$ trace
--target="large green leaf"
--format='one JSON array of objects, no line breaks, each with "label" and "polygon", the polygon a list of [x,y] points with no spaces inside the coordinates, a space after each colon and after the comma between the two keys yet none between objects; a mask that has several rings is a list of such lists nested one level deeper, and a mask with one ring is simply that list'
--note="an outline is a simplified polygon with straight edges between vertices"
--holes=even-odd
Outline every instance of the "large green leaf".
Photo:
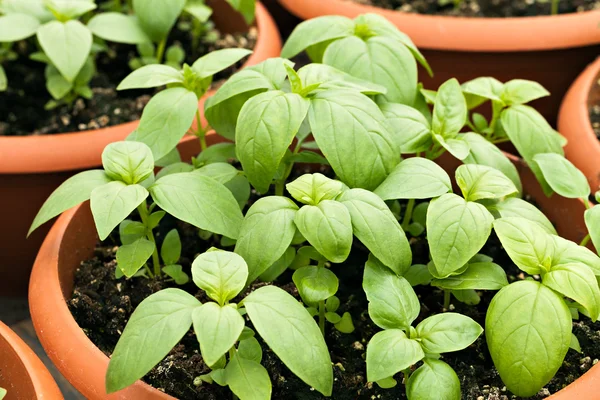
[{"label": "large green leaf", "polygon": [[545,215],[534,205],[524,200],[517,198],[508,198],[496,204],[492,207],[499,212],[502,218],[515,217],[525,219],[535,223],[547,232],[547,233],[555,235],[557,234],[555,228]]},{"label": "large green leaf", "polygon": [[522,104],[530,102],[539,98],[549,96],[550,94],[543,86],[536,82],[522,79],[514,79],[505,83],[501,95],[503,102],[508,105]]},{"label": "large green leaf", "polygon": [[316,323],[307,310],[290,295],[281,289],[273,286],[268,286],[257,289],[243,300],[248,314],[254,326],[262,338],[273,351],[294,374],[321,393],[326,396],[330,396],[332,392],[333,380],[333,374],[331,360],[323,337]]},{"label": "large green leaf", "polygon": [[230,48],[228,49],[224,49],[213,51],[199,58],[193,63],[191,68],[199,78],[208,78],[238,62],[238,61],[252,53],[252,51],[244,48]]},{"label": "large green leaf", "polygon": [[245,325],[245,321],[238,311],[235,306],[227,305],[221,306],[212,302],[207,302],[194,310],[192,315],[193,325],[200,347],[203,359],[207,365],[212,366],[236,343]]},{"label": "large green leaf", "polygon": [[500,171],[494,168],[482,165],[472,164],[465,164],[458,167],[455,174],[457,183],[461,190],[464,197],[467,201],[475,201],[485,199],[498,199],[518,193],[518,191],[513,182]]},{"label": "large green leaf", "polygon": [[597,249],[600,248],[600,206],[595,206],[590,209],[586,210],[584,214],[585,219],[585,223],[591,238],[592,242]]},{"label": "large green leaf", "polygon": [[109,394],[125,388],[144,376],[157,364],[162,360],[181,339],[189,329],[192,324],[192,316],[193,310],[202,304],[194,297],[181,289],[168,288],[151,295],[141,302],[130,318],[124,331],[119,340],[111,357],[106,376],[106,389]]},{"label": "large green leaf", "polygon": [[367,368],[367,381],[374,382],[391,377],[397,373],[415,364],[424,357],[424,353],[419,343],[415,340],[409,339],[403,331],[399,329],[390,329],[376,333],[367,344],[367,354],[366,358]]},{"label": "large green leaf", "polygon": [[488,347],[495,365],[503,381],[509,390],[518,396],[526,397],[533,396],[552,379],[562,364],[569,347],[572,327],[570,312],[562,298],[550,289],[535,281],[523,280],[512,284],[504,288],[493,298],[487,311],[485,328]]},{"label": "large green leaf", "polygon": [[130,16],[117,12],[106,12],[94,16],[87,24],[88,27],[94,35],[102,39],[113,42],[131,44],[138,44],[150,42],[150,39],[140,25],[138,19],[134,16]]},{"label": "large green leaf", "polygon": [[401,161],[396,167],[374,192],[384,200],[399,199],[427,199],[437,197],[449,192],[452,188],[452,184],[448,175],[439,165],[432,161],[421,157],[415,157]]},{"label": "large green leaf", "polygon": [[394,139],[402,154],[411,154],[424,151],[430,148],[432,144],[432,139],[431,128],[427,118],[416,109],[406,105],[393,103],[385,103],[379,106],[389,124]]},{"label": "large green leaf", "polygon": [[446,138],[451,138],[455,137],[465,124],[467,116],[467,107],[465,99],[460,86],[457,80],[453,78],[447,81],[439,87],[435,101],[433,112],[432,128],[432,132]]},{"label": "large green leaf", "polygon": [[133,0],[133,8],[134,14],[138,17],[140,25],[153,42],[157,43],[166,38],[186,5],[186,0]]},{"label": "large green leaf", "polygon": [[312,63],[300,68],[297,73],[305,87],[318,84],[318,90],[341,89],[351,89],[359,91],[364,94],[370,95],[387,93],[387,89],[384,87],[363,79],[358,78],[331,66],[323,64]]},{"label": "large green leaf", "polygon": [[487,290],[498,290],[507,285],[508,285],[506,274],[502,267],[492,262],[478,262],[469,264],[466,271],[458,275],[452,275],[443,279],[433,279],[430,285],[449,290],[464,290],[468,289]]},{"label": "large green leaf", "polygon": [[571,198],[582,198],[586,199],[590,194],[591,190],[586,176],[561,154],[551,153],[544,153],[542,154],[537,154],[532,158],[541,171],[547,183],[555,192],[564,197]]},{"label": "large green leaf", "polygon": [[16,42],[34,35],[40,26],[40,22],[33,16],[22,13],[11,13],[6,15],[0,16],[0,25],[3,29],[0,33],[0,42]]},{"label": "large green leaf", "polygon": [[409,400],[461,400],[461,395],[460,380],[452,368],[443,361],[427,358],[422,366],[412,373],[406,384],[406,392]]},{"label": "large green leaf", "polygon": [[192,278],[195,284],[200,288],[205,291],[208,296],[222,306],[235,297],[241,292],[246,283],[248,275],[248,269],[245,260],[237,254],[232,252],[219,250],[208,251],[198,256],[192,263]]},{"label": "large green leaf", "polygon": [[600,258],[596,253],[585,247],[568,240],[555,235],[551,235],[551,239],[553,250],[551,268],[564,264],[577,263],[583,264],[589,267],[593,271],[596,276],[600,276]]},{"label": "large green leaf", "polygon": [[563,264],[554,267],[547,273],[543,276],[542,283],[546,286],[567,297],[574,300],[585,308],[593,321],[597,320],[600,309],[600,290],[595,276],[593,271],[585,265],[580,263],[572,263],[568,264]]},{"label": "large green leaf", "polygon": [[225,370],[225,379],[227,384],[233,393],[242,400],[267,400],[271,399],[271,393],[272,389],[269,375],[266,369],[258,362],[241,357],[240,353],[236,353],[228,364]]},{"label": "large green leaf", "polygon": [[504,84],[495,78],[491,77],[479,77],[464,83],[461,85],[463,92],[473,95],[485,98],[491,100],[500,102],[502,101],[501,97],[504,86]]},{"label": "large green leaf", "polygon": [[319,43],[350,36],[354,34],[355,25],[351,19],[341,16],[323,16],[308,20],[298,24],[286,42],[280,55],[285,58],[291,58],[309,47]]},{"label": "large green leaf", "polygon": [[183,74],[179,71],[171,66],[158,64],[154,64],[150,65],[147,65],[133,71],[121,82],[117,88],[119,90],[157,87],[171,83],[183,83],[184,79]]},{"label": "large green leaf", "polygon": [[437,354],[461,350],[469,346],[480,336],[483,331],[482,327],[472,319],[462,314],[448,312],[431,316],[419,323],[416,328],[416,333],[420,343],[424,351],[431,354]]}]

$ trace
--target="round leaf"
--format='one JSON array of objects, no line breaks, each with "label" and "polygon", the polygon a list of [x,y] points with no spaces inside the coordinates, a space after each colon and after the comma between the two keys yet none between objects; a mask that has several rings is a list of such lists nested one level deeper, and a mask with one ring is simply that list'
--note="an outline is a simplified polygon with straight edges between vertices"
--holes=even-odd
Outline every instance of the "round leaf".
[{"label": "round leaf", "polygon": [[221,306],[212,302],[208,302],[195,309],[192,315],[193,325],[200,347],[203,359],[207,365],[212,366],[236,343],[244,327],[245,323],[243,318],[235,307],[229,305]]},{"label": "round leaf", "polygon": [[553,153],[547,153],[543,154],[538,154],[533,157],[534,162],[538,165],[545,179],[549,185],[555,192],[564,197],[571,198],[586,198],[590,195],[591,190],[586,176],[562,155]]},{"label": "round leaf", "polygon": [[0,33],[0,42],[15,42],[29,37],[35,34],[41,23],[34,17],[30,15],[22,13],[11,13],[6,15],[0,16],[0,26],[2,26],[2,30]]},{"label": "round leaf", "polygon": [[174,68],[166,65],[155,64],[151,65],[147,65],[133,71],[121,82],[117,88],[119,90],[149,88],[161,86],[171,83],[182,83],[184,79],[183,74]]},{"label": "round leaf", "polygon": [[213,251],[209,251],[198,256],[192,263],[192,277],[195,284],[206,292],[208,296],[222,305],[237,296],[245,286],[248,274],[247,265],[243,258],[232,252],[218,250]]},{"label": "round leaf", "polygon": [[293,273],[293,280],[305,304],[315,306],[321,301],[328,299],[337,292],[339,283],[338,279],[334,273],[324,267],[310,266],[300,268]]},{"label": "round leaf", "polygon": [[390,377],[423,359],[424,354],[420,344],[415,340],[409,339],[403,331],[398,329],[389,329],[375,334],[368,343],[366,360],[367,366],[367,378],[369,382],[379,381]]},{"label": "round leaf", "polygon": [[494,168],[482,165],[472,164],[465,164],[458,167],[456,171],[456,181],[462,192],[464,198],[468,201],[475,201],[485,199],[500,199],[504,197],[518,193],[518,190],[512,181],[501,172]]},{"label": "round leaf", "polygon": [[105,148],[102,154],[102,164],[107,175],[114,180],[122,181],[127,184],[135,184],[141,182],[149,177],[153,173],[154,167],[154,161],[150,149],[144,143],[122,141],[109,144]]},{"label": "round leaf", "polygon": [[463,314],[449,313],[438,314],[427,318],[417,325],[416,332],[424,351],[433,354],[437,354],[461,350],[472,344],[483,332],[483,328],[476,322]]},{"label": "round leaf", "polygon": [[424,364],[413,373],[408,380],[406,386],[406,392],[409,400],[429,400],[433,399],[446,400],[461,400],[461,395],[460,382],[455,372],[449,365],[442,361],[431,359],[425,359]]}]

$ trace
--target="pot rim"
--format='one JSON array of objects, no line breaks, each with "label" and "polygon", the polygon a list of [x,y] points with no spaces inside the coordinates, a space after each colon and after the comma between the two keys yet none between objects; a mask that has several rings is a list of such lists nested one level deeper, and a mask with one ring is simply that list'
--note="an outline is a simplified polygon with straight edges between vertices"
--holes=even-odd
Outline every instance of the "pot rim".
[{"label": "pot rim", "polygon": [[374,13],[384,16],[412,38],[417,46],[422,49],[475,52],[513,52],[554,50],[575,47],[582,47],[600,43],[600,37],[597,33],[597,26],[600,19],[600,10],[594,10],[577,13],[524,17],[496,18],[459,17],[408,13],[355,3],[348,0],[279,0],[287,9],[300,18],[307,19],[325,15],[342,15],[352,18],[365,13]]},{"label": "pot rim", "polygon": [[[101,165],[101,154],[105,146],[109,143],[122,140],[137,127],[139,120],[99,129],[80,132],[53,134],[34,136],[0,136],[0,175],[5,174],[26,174],[71,171],[89,169]],[[258,35],[254,50],[242,68],[254,65],[264,61],[268,55],[279,54],[281,47],[281,40],[278,30],[272,17],[261,3],[257,1],[256,8],[256,25],[258,29]],[[211,90],[200,99],[200,107],[206,99],[214,94],[215,90]]]}]

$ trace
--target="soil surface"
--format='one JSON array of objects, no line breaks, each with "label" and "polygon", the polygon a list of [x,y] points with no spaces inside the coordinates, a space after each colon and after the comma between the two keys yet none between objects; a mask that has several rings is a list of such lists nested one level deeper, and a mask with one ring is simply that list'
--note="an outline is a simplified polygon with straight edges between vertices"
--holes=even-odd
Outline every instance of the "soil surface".
[{"label": "soil surface", "polygon": [[590,98],[595,100],[589,106],[589,116],[592,127],[595,133],[600,141],[600,81],[597,80],[591,89]]},{"label": "soil surface", "polygon": [[[52,110],[45,110],[44,106],[52,98],[45,87],[44,64],[30,60],[29,55],[36,50],[34,38],[16,43],[14,50],[20,55],[17,60],[3,63],[9,83],[7,91],[0,93],[0,135],[33,135],[75,132],[101,128],[138,120],[141,116],[143,109],[155,91],[151,90],[135,90],[115,91],[118,84],[132,71],[129,65],[129,61],[139,56],[135,46],[109,43],[109,51],[99,53],[96,59],[97,72],[90,83],[93,94],[92,100],[78,99],[71,105],[63,105]],[[191,65],[197,58],[214,50],[241,47],[251,49],[255,46],[258,32],[254,27],[245,33],[233,34],[224,34],[215,29],[208,30],[202,37],[196,51],[191,51],[191,36],[189,32],[183,31],[176,27],[171,34],[167,47],[174,45],[182,47],[186,53],[185,62]],[[244,60],[215,76],[215,83],[229,76],[243,65]]]},{"label": "soil surface", "polygon": [[[551,14],[551,1],[517,0],[458,0],[459,4],[455,7],[453,0],[345,0],[368,5],[406,12],[424,14],[496,18],[511,17],[542,16]],[[581,12],[600,9],[600,0],[559,0],[559,14]]]},{"label": "soil surface", "polygon": [[[95,344],[107,355],[111,354],[131,314],[139,303],[150,294],[167,287],[174,287],[173,283],[139,278],[114,280],[116,242],[110,239],[97,247],[94,258],[83,262],[75,277],[74,293],[67,303],[79,325]],[[326,338],[334,368],[334,380],[333,400],[375,399],[406,399],[401,372],[395,376],[399,383],[395,388],[386,390],[366,381],[365,351],[368,341],[379,329],[368,318],[366,297],[361,287],[363,268],[369,252],[356,239],[351,255],[345,263],[331,267],[341,281],[337,295],[342,302],[338,313],[351,312],[356,330],[350,334],[341,334],[330,324],[326,324]],[[180,399],[231,399],[231,393],[215,384],[196,387],[192,383],[195,377],[210,371],[202,360],[195,334],[191,330],[163,361],[144,378],[146,382]],[[518,398],[507,391],[494,367],[485,343],[485,335],[481,335],[473,345],[463,351],[445,354],[441,357],[454,368],[461,381],[463,400],[506,400]],[[542,399],[570,384],[600,359],[600,322],[594,323],[583,316],[581,321],[573,321],[573,331],[580,341],[582,354],[570,350],[556,377],[532,399]],[[273,399],[317,400],[325,398],[310,388],[291,373],[263,343],[263,364],[269,372],[273,386]],[[194,227],[165,218],[156,237],[159,243],[167,232],[174,227],[178,228],[183,241],[182,266],[189,275],[192,260],[218,241],[201,241]],[[505,268],[510,282],[525,278],[524,274],[511,262],[497,238],[493,235],[481,252],[494,258],[494,262]],[[444,311],[442,291],[418,285],[415,289],[421,301],[421,313],[414,325],[429,316]],[[480,305],[469,306],[452,299],[450,310],[468,315],[484,326],[485,312],[495,292],[482,291]],[[410,239],[413,252],[413,263],[427,263],[429,251],[427,242],[420,237]],[[299,299],[299,295],[291,281],[291,270],[287,272],[275,283]],[[205,295],[191,283],[181,287],[206,302]],[[265,284],[256,283],[234,303],[246,296],[250,291]]]}]

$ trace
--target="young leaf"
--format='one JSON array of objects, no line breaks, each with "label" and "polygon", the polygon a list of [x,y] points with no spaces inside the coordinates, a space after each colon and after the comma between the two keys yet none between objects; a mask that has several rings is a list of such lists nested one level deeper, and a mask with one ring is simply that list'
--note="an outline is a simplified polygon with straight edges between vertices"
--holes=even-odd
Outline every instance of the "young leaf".
[{"label": "young leaf", "polygon": [[466,164],[458,167],[456,171],[456,181],[462,192],[464,198],[468,201],[475,201],[485,199],[498,199],[518,193],[518,191],[513,182],[497,169],[483,165],[471,164]]},{"label": "young leaf", "polygon": [[522,79],[514,79],[505,83],[501,95],[503,102],[509,106],[519,104],[524,104],[542,97],[550,96],[550,94],[543,86],[536,82]]},{"label": "young leaf", "polygon": [[135,16],[130,16],[117,12],[107,12],[96,15],[88,22],[87,26],[94,35],[102,39],[112,42],[131,44],[135,44],[146,43],[151,41],[142,28]]},{"label": "young leaf", "polygon": [[190,127],[194,119],[198,106],[198,98],[193,92],[181,87],[175,87],[164,90],[153,96],[144,109],[138,128],[126,140],[142,142],[150,147],[155,160],[160,159],[166,155],[174,148]]},{"label": "young leaf", "polygon": [[367,381],[372,382],[379,381],[392,376],[416,363],[425,357],[424,353],[419,343],[415,340],[407,338],[405,333],[399,329],[389,329],[375,334],[368,343],[366,360],[367,366]]},{"label": "young leaf", "polygon": [[462,314],[447,312],[449,313],[438,314],[427,318],[417,325],[416,330],[421,345],[424,351],[431,354],[437,354],[461,350],[472,344],[483,333],[483,328],[476,322],[470,318]]},{"label": "young leaf", "polygon": [[346,312],[342,315],[342,317],[340,321],[334,325],[336,329],[342,333],[344,333],[348,334],[353,332],[355,328],[350,313]]},{"label": "young leaf", "polygon": [[237,239],[243,218],[240,209],[236,200],[228,189],[214,179],[190,172],[169,175],[162,178],[153,185],[150,189],[154,202],[162,209],[177,218],[205,230],[226,236],[233,239]]},{"label": "young leaf", "polygon": [[169,353],[172,348],[177,344],[189,329],[192,323],[192,311],[201,304],[195,297],[180,289],[168,288],[151,295],[141,302],[130,318],[117,344],[110,360],[106,376],[106,390],[109,394],[125,388],[144,376]]},{"label": "young leaf", "polygon": [[197,286],[206,292],[209,297],[217,302],[222,306],[228,301],[232,299],[239,294],[246,284],[248,273],[247,265],[243,258],[232,252],[218,250],[213,251],[209,251],[198,256],[192,263],[192,279]]},{"label": "young leaf", "polygon": [[241,109],[236,130],[236,153],[251,184],[261,193],[266,193],[288,148],[291,144],[307,113],[310,104],[309,100],[303,98],[298,94],[279,91],[271,91],[257,95],[247,101]]},{"label": "young leaf", "polygon": [[38,19],[31,15],[20,13],[12,13],[6,15],[0,16],[0,24],[3,28],[0,34],[0,42],[16,42],[27,38],[35,34],[41,24]]},{"label": "young leaf", "polygon": [[279,196],[268,196],[260,199],[250,207],[241,225],[240,232],[235,248],[235,252],[243,257],[248,264],[248,283],[252,282],[278,260],[287,250],[297,230],[294,221],[298,208],[292,200]]},{"label": "young leaf", "polygon": [[317,206],[304,205],[295,215],[294,221],[299,231],[318,252],[334,263],[341,263],[348,257],[352,245],[353,233],[353,228],[351,220],[351,216],[347,208],[338,202],[330,200],[321,201]]},{"label": "young leaf", "polygon": [[158,43],[167,37],[186,4],[186,0],[133,0],[133,8],[134,14],[138,17],[140,25],[146,34],[151,38],[153,42]]},{"label": "young leaf", "polygon": [[241,173],[233,165],[223,162],[216,162],[203,166],[193,172],[193,173],[212,178],[220,183],[225,184],[229,182]]},{"label": "young leaf", "polygon": [[400,275],[406,272],[412,263],[412,255],[410,245],[402,228],[383,200],[373,193],[362,189],[351,189],[342,193],[338,199],[349,211],[354,235],[385,265]]},{"label": "young leaf", "polygon": [[48,198],[43,205],[33,221],[28,233],[28,236],[37,228],[46,222],[65,211],[89,199],[93,190],[110,182],[111,180],[103,170],[89,170],[77,174],[69,178],[56,189]]},{"label": "young leaf", "polygon": [[170,83],[183,83],[184,78],[182,73],[174,68],[166,65],[155,64],[151,65],[147,65],[135,70],[131,73],[121,82],[117,88],[117,90],[148,88],[157,87],[169,84]]},{"label": "young leaf", "polygon": [[94,0],[62,1],[64,0],[44,0],[44,5],[55,14],[65,19],[74,19],[80,16],[89,11],[93,10],[97,7]]},{"label": "young leaf", "polygon": [[449,138],[447,139],[442,136],[438,134],[434,134],[433,137],[435,142],[437,142],[453,156],[459,160],[465,160],[469,156],[470,150],[469,143],[464,139],[464,135],[457,136],[454,138]]},{"label": "young leaf", "polygon": [[481,204],[466,201],[457,195],[449,193],[431,201],[427,214],[427,229],[432,259],[435,265],[435,277],[439,279],[447,277],[461,268],[481,249],[486,242],[491,232],[493,217]]},{"label": "young leaf", "polygon": [[228,49],[225,49],[213,51],[201,57],[192,64],[191,68],[196,73],[199,78],[207,78],[229,67],[248,55],[252,54],[251,50],[240,48],[232,48]]},{"label": "young leaf", "polygon": [[125,218],[148,197],[149,193],[143,186],[137,184],[133,185],[128,185],[119,181],[114,181],[96,188],[91,192],[90,201],[90,206],[98,233],[101,240],[105,240],[115,227],[119,225]]},{"label": "young leaf", "polygon": [[392,136],[389,132],[385,118],[375,103],[366,96],[359,93],[347,90],[330,90],[317,94],[313,97],[309,111],[309,119],[313,134],[319,147],[340,179],[350,187],[358,187],[371,190],[376,188],[399,162],[400,157]]},{"label": "young leaf", "polygon": [[151,256],[154,251],[155,247],[154,243],[144,238],[141,238],[132,243],[120,246],[116,254],[117,266],[127,278],[130,278],[136,274],[140,268],[142,268],[146,262]]},{"label": "young leaf", "polygon": [[225,0],[236,10],[243,16],[247,24],[251,25],[254,19],[255,14],[256,0]]},{"label": "young leaf", "polygon": [[196,165],[202,166],[203,165],[207,165],[213,163],[226,163],[232,160],[236,160],[235,143],[218,143],[208,147],[208,148],[202,151],[196,158]]},{"label": "young leaf", "polygon": [[235,353],[225,369],[225,381],[233,393],[241,399],[248,400],[267,400],[271,399],[271,393],[272,389],[269,375],[266,369],[256,361],[246,359]]},{"label": "young leaf", "polygon": [[503,381],[511,392],[518,396],[527,397],[535,395],[555,374],[562,364],[569,347],[572,327],[571,316],[568,308],[560,296],[540,283],[530,280],[524,280],[512,284],[504,288],[494,296],[487,311],[485,328],[488,347],[495,365]]},{"label": "young leaf", "polygon": [[586,210],[584,214],[585,219],[585,223],[591,238],[592,242],[597,249],[600,248],[600,206],[595,206],[590,209]]},{"label": "young leaf", "polygon": [[432,132],[446,138],[451,138],[455,137],[465,124],[467,116],[467,107],[465,99],[460,86],[457,80],[453,78],[447,81],[439,87],[435,101],[433,112],[432,128]]},{"label": "young leaf", "polygon": [[592,270],[583,264],[577,263],[563,264],[554,267],[547,273],[543,276],[542,283],[546,286],[574,300],[583,306],[588,312],[592,321],[596,321],[600,311],[600,290],[596,279]]},{"label": "young leaf", "polygon": [[212,366],[236,343],[246,323],[243,318],[234,306],[228,305],[221,306],[212,302],[207,302],[193,311],[192,317],[194,330],[199,343],[202,356],[206,364]]},{"label": "young leaf", "polygon": [[80,22],[76,20],[70,20],[66,22],[52,21],[41,26],[37,31],[37,38],[42,48],[53,64],[69,82],[73,81],[83,66],[90,53],[92,42],[92,32]]},{"label": "young leaf", "polygon": [[430,148],[432,144],[432,136],[429,121],[416,109],[406,105],[391,103],[383,103],[380,107],[391,129],[390,133],[394,136],[394,140],[403,154],[412,154],[426,150]]},{"label": "young leaf", "polygon": [[280,55],[285,58],[291,58],[311,46],[323,42],[350,36],[354,34],[355,25],[353,21],[347,17],[337,16],[324,16],[311,19],[298,24],[286,42]]},{"label": "young leaf", "polygon": [[258,289],[245,298],[244,302],[248,315],[257,331],[266,343],[288,368],[298,377],[324,395],[329,397],[332,393],[333,379],[333,373],[330,356],[323,337],[316,323],[305,308],[290,295],[281,289],[273,286],[267,286]]},{"label": "young leaf", "polygon": [[578,353],[582,353],[581,347],[577,338],[574,334],[571,334],[571,341],[569,347],[570,348],[578,352]]},{"label": "young leaf", "polygon": [[238,346],[238,356],[245,359],[254,361],[258,363],[262,362],[262,349],[257,339],[253,337],[251,337],[244,339],[240,338],[240,342]]},{"label": "young leaf", "polygon": [[144,224],[140,222],[136,221],[128,220],[123,220],[119,226],[119,232],[120,240],[122,245],[126,245],[134,243],[137,240],[146,236],[146,228]]},{"label": "young leaf", "polygon": [[464,290],[452,290],[452,295],[459,301],[471,306],[480,304],[481,299],[475,290],[471,289],[466,289]]},{"label": "young leaf", "polygon": [[495,204],[493,209],[497,210],[502,218],[507,218],[511,217],[522,218],[537,224],[540,227],[550,234],[555,235],[557,234],[555,228],[545,215],[534,205],[522,199],[511,197]]},{"label": "young leaf", "polygon": [[323,267],[311,266],[306,266],[295,271],[293,275],[293,280],[305,304],[315,306],[318,302],[326,300],[335,294],[338,290],[339,282],[335,274],[328,269]]},{"label": "young leaf", "polygon": [[178,173],[185,172],[190,172],[194,171],[194,167],[188,163],[180,162],[176,162],[165,167],[160,170],[156,176],[156,180],[158,180],[165,176]]},{"label": "young leaf", "polygon": [[331,179],[319,173],[312,174],[305,174],[290,183],[286,184],[286,188],[291,195],[298,201],[305,204],[314,205],[318,205],[321,201],[328,200],[334,200],[344,189],[345,185],[339,181]]},{"label": "young leaf", "polygon": [[564,264],[576,263],[583,264],[590,268],[596,276],[600,276],[600,259],[594,252],[587,248],[579,245],[573,242],[555,235],[550,236],[553,246],[554,252],[552,256],[551,268]]},{"label": "young leaf", "polygon": [[3,0],[0,9],[2,13],[6,15],[13,14],[26,14],[34,17],[44,23],[55,18],[54,17],[49,9],[48,9],[43,0],[32,0],[28,1],[16,0]]},{"label": "young leaf", "polygon": [[546,153],[542,154],[537,154],[532,158],[541,171],[546,181],[555,192],[564,197],[571,198],[586,198],[590,195],[591,191],[588,181],[585,175],[563,156],[559,154],[551,153]]},{"label": "young leaf", "polygon": [[168,277],[172,278],[177,285],[183,285],[189,282],[189,277],[183,270],[183,266],[177,264],[167,265],[161,269]]},{"label": "young leaf", "polygon": [[395,274],[374,257],[371,254],[365,266],[363,281],[363,288],[369,302],[368,311],[371,318],[376,325],[383,329],[407,329],[417,317],[420,311],[420,303],[413,289],[406,279]]},{"label": "young leaf", "polygon": [[5,91],[7,90],[8,84],[7,77],[4,69],[0,64],[0,92]]},{"label": "young leaf", "polygon": [[427,199],[440,196],[452,190],[452,185],[449,176],[439,165],[432,161],[421,157],[415,157],[401,161],[396,167],[374,192],[384,200],[399,199]]},{"label": "young leaf", "polygon": [[111,179],[121,181],[129,185],[139,183],[143,181],[153,174],[154,166],[154,160],[150,150],[144,143],[122,141],[108,144],[103,151],[102,156],[102,164],[106,173]]},{"label": "young leaf", "polygon": [[177,229],[173,229],[168,232],[164,239],[161,249],[161,257],[166,265],[176,264],[180,257],[181,253],[181,246],[182,248],[180,237]]},{"label": "young leaf", "polygon": [[504,84],[495,78],[491,77],[480,77],[469,81],[462,84],[462,91],[466,93],[482,97],[490,100],[502,102],[501,96],[504,86]]},{"label": "young leaf", "polygon": [[442,279],[433,279],[430,285],[450,290],[463,290],[467,289],[488,290],[498,290],[507,285],[508,285],[506,274],[503,268],[494,263],[488,262],[478,262],[476,263],[470,263],[466,271],[459,275],[455,275]]},{"label": "young leaf", "polygon": [[331,66],[324,64],[318,64],[314,63],[301,67],[297,73],[306,88],[317,84],[319,90],[342,89],[350,89],[355,90],[367,95],[382,94],[387,93],[387,89],[368,80],[358,78]]},{"label": "young leaf", "polygon": [[423,365],[417,369],[414,373],[412,373],[406,384],[406,392],[409,400],[428,400],[432,399],[455,400],[461,400],[461,395],[460,382],[457,375],[451,367],[443,361],[426,358]]},{"label": "young leaf", "polygon": [[419,285],[428,285],[432,280],[432,276],[428,269],[427,265],[421,264],[416,264],[411,266],[408,270],[403,276],[413,287]]}]

